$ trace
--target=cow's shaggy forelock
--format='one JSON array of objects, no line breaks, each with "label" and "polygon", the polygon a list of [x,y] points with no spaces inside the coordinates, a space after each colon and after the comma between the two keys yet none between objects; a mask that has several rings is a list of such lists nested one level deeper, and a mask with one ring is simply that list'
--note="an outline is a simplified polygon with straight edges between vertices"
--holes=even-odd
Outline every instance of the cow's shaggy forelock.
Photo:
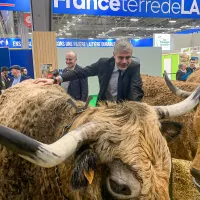
[{"label": "cow's shaggy forelock", "polygon": [[[119,159],[131,168],[141,182],[142,186],[141,196],[141,200],[151,199],[152,200],[158,197],[159,200],[167,199],[168,186],[167,185],[170,172],[170,156],[165,139],[162,136],[159,129],[159,123],[156,113],[153,108],[143,104],[131,102],[126,102],[121,105],[110,103],[97,108],[90,108],[78,117],[71,129],[79,126],[89,121],[100,121],[109,123],[110,127],[102,134],[94,144],[94,150],[99,156],[101,161],[105,163],[115,159]],[[72,120],[75,114],[75,109],[65,102],[69,98],[59,86],[47,86],[43,87],[32,84],[21,83],[10,89],[3,94],[0,103],[0,109],[1,113],[0,118],[1,124],[5,125],[20,131],[42,142],[51,143],[56,140],[62,131],[62,127]],[[60,199],[56,182],[56,175],[54,169],[43,169],[25,161],[4,150],[1,154],[0,161],[1,170],[0,171],[2,190],[4,196],[3,199],[11,199],[13,198],[23,200],[33,197],[40,199],[44,198],[51,200]],[[97,170],[94,183],[82,191],[72,191],[69,185],[70,181],[70,172],[73,165],[69,160],[67,165],[64,163],[59,166],[61,189],[70,199],[101,200],[101,178],[104,171],[101,171],[101,165]],[[77,103],[82,106],[82,103]]]},{"label": "cow's shaggy forelock", "polygon": [[168,178],[170,174],[170,168],[171,164],[169,151],[165,140],[161,134],[157,115],[153,108],[141,103],[126,102],[121,105],[115,105],[111,103],[106,106],[103,106],[99,108],[89,110],[80,116],[74,124],[73,128],[77,127],[86,122],[94,120],[109,122],[110,124],[110,129],[106,130],[102,135],[100,135],[94,146],[95,151],[98,153],[101,161],[106,163],[110,162],[114,159],[119,159],[124,163],[132,168],[133,172],[137,172],[137,175],[142,184],[141,199],[155,199],[157,195],[159,199],[168,199]]}]

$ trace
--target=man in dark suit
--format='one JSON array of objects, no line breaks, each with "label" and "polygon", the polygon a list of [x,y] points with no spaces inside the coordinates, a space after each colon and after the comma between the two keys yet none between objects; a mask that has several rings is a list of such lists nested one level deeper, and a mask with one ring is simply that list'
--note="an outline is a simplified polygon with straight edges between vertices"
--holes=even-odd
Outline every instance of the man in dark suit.
[{"label": "man in dark suit", "polygon": [[99,80],[100,88],[98,99],[100,101],[104,100],[111,101],[115,101],[120,102],[124,100],[137,101],[141,101],[144,94],[142,88],[142,80],[140,74],[140,64],[132,59],[133,46],[128,40],[122,39],[116,42],[114,47],[113,58],[101,58],[95,63],[82,69],[70,71],[62,74],[62,76],[57,77],[53,80],[41,79],[36,80],[35,83],[43,82],[46,85],[55,83],[57,80],[62,82],[75,80],[79,78],[85,78],[91,76],[98,76]]},{"label": "man in dark suit", "polygon": [[12,73],[13,77],[9,87],[11,87],[23,81],[28,79],[29,78],[21,74],[21,70],[20,66],[16,65],[14,65],[10,67],[11,75]]},{"label": "man in dark suit", "polygon": [[[85,79],[80,79],[69,81],[68,81],[61,83],[61,85],[69,95],[73,97],[74,99],[86,102],[88,95],[88,82],[87,78],[83,78]],[[74,51],[70,51],[66,53],[66,63],[67,67],[63,70],[63,74],[68,73],[68,71],[75,70],[81,70],[81,67],[76,63],[77,61],[77,56],[75,52]]]}]

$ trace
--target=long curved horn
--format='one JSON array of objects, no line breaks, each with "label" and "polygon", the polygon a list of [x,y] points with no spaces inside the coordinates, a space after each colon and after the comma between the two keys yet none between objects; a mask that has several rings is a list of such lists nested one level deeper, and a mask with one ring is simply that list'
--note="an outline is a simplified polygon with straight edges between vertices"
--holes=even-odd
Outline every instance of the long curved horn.
[{"label": "long curved horn", "polygon": [[176,95],[182,97],[182,98],[186,98],[192,94],[192,92],[188,92],[180,89],[173,85],[168,76],[166,71],[164,71],[164,75],[165,81],[170,90]]},{"label": "long curved horn", "polygon": [[200,92],[200,86],[197,87],[197,88],[188,98],[181,102],[173,105],[165,106],[154,106],[155,109],[158,114],[159,118],[162,119],[168,117],[175,117],[183,115],[188,112],[189,112],[199,104]]},{"label": "long curved horn", "polygon": [[21,157],[33,163],[42,167],[48,168],[53,167],[61,163],[74,154],[78,147],[86,140],[96,140],[97,134],[106,129],[105,124],[99,123],[90,122],[85,124],[78,128],[68,133],[60,139],[54,143],[49,145],[41,143],[17,131],[4,126],[0,125],[0,143],[9,149],[16,153]]}]

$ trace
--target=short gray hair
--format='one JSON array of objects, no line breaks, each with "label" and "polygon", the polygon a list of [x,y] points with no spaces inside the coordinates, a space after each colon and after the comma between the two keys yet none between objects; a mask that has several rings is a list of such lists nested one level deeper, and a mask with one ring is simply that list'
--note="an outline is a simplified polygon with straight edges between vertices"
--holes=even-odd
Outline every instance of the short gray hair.
[{"label": "short gray hair", "polygon": [[178,69],[181,69],[184,64],[182,63],[178,65]]},{"label": "short gray hair", "polygon": [[117,54],[115,53],[125,52],[129,52],[129,51],[133,52],[133,47],[129,40],[125,39],[120,39],[118,40],[117,40],[114,46],[114,53]]}]

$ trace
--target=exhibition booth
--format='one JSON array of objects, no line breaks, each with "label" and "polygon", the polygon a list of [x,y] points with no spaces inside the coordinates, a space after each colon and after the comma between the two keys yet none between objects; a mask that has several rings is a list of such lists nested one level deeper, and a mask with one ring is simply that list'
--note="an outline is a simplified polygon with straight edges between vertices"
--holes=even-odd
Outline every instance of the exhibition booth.
[{"label": "exhibition booth", "polygon": [[[41,49],[34,49],[37,45],[33,45],[33,37],[28,39],[29,49],[22,49],[22,42],[20,38],[0,38],[0,55],[1,53],[0,67],[5,66],[9,67],[14,64],[16,64],[27,68],[30,76],[33,78],[42,77],[40,72],[45,65],[49,65],[53,68],[58,68],[60,73],[62,73],[62,69],[66,67],[65,60],[65,53],[69,50],[73,50],[77,52],[78,56],[78,63],[84,67],[96,61],[101,57],[107,57],[112,56],[113,47],[116,39],[88,39],[56,38],[56,46],[48,46],[48,40],[43,45],[41,40],[41,46],[47,45],[49,50],[55,48],[53,53],[49,57],[55,57],[55,61],[49,60],[48,62],[48,57],[44,59],[38,60],[38,56],[42,57],[44,55],[37,55],[37,52],[42,51]],[[178,3],[175,0],[171,1],[156,1],[152,2],[140,1],[134,1],[130,0],[126,1],[71,1],[66,1],[54,0],[52,3],[52,12],[55,14],[81,14],[107,16],[127,16],[155,18],[199,18],[199,8],[196,1],[192,3],[182,1]],[[134,50],[133,55],[138,58],[139,58],[141,66],[141,73],[156,76],[162,76],[165,69],[173,81],[175,78],[175,74],[178,68],[178,64],[192,57],[198,57],[198,51],[191,51],[185,52],[180,50],[184,48],[200,46],[200,39],[199,28],[194,29],[177,32],[174,34],[154,34],[153,38],[134,39],[130,38],[131,43],[133,44]],[[25,1],[22,3],[17,1],[14,6],[4,5],[0,5],[0,10],[6,10],[19,11],[29,13],[30,11],[30,6],[29,1]],[[97,94],[98,90],[98,83],[97,78],[89,78],[89,94]]]}]

